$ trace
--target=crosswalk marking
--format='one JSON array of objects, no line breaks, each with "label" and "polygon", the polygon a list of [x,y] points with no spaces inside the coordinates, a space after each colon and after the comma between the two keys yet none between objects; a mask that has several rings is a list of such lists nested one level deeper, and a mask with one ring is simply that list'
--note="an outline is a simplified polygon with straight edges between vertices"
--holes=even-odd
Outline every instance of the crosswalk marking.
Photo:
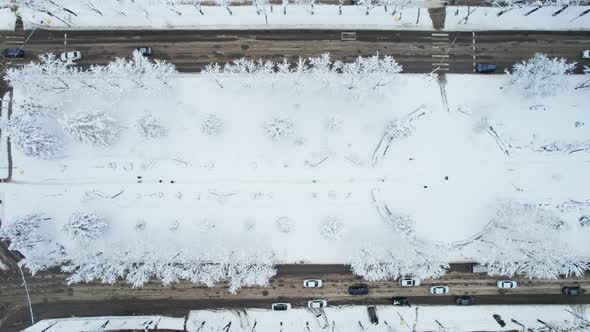
[{"label": "crosswalk marking", "polygon": [[450,48],[449,43],[449,33],[431,33],[432,40],[432,46],[431,44],[432,53],[431,55],[433,60],[432,64],[433,70],[438,71],[449,71],[449,63],[448,63],[450,56],[448,53]]}]

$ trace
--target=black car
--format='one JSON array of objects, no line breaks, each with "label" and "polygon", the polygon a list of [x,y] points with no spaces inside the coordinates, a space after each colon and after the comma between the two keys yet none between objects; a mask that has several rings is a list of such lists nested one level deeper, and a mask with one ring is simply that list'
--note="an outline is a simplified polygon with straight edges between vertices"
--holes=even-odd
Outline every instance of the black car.
[{"label": "black car", "polygon": [[455,298],[455,303],[458,305],[472,305],[474,302],[474,298],[470,296],[460,296]]},{"label": "black car", "polygon": [[357,284],[349,287],[348,292],[351,295],[365,295],[369,293],[369,290],[368,285],[364,284]]},{"label": "black car", "polygon": [[567,296],[578,296],[583,294],[584,293],[584,289],[583,289],[579,286],[571,286],[569,287],[563,287],[562,289],[562,293]]},{"label": "black car", "polygon": [[392,304],[395,306],[407,306],[409,305],[409,301],[407,297],[393,297],[392,300]]},{"label": "black car", "polygon": [[505,321],[502,319],[500,315],[496,314],[494,314],[493,317],[496,322],[501,326],[499,327],[505,327],[506,325]]},{"label": "black car", "polygon": [[367,309],[370,321],[372,324],[377,325],[379,322],[378,317],[376,311],[376,307],[374,306],[368,306]]},{"label": "black car", "polygon": [[4,57],[9,58],[17,58],[24,57],[24,52],[22,49],[18,48],[6,48],[8,49],[4,49],[2,53]]}]

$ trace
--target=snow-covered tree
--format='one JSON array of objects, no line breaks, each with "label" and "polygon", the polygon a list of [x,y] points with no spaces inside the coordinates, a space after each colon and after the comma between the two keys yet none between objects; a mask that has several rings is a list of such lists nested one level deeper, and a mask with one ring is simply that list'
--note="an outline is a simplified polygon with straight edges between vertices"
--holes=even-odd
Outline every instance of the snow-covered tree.
[{"label": "snow-covered tree", "polygon": [[334,217],[326,217],[320,225],[320,232],[323,238],[330,240],[339,240],[342,238],[344,230],[344,225],[338,218]]},{"label": "snow-covered tree", "polygon": [[512,73],[510,73],[509,85],[523,89],[527,93],[533,95],[551,95],[563,90],[566,85],[566,76],[574,71],[577,64],[576,62],[568,63],[565,58],[549,58],[544,54],[540,53],[536,53],[529,60],[519,62],[513,65]]},{"label": "snow-covered tree", "polygon": [[392,234],[388,243],[378,246],[374,245],[363,248],[351,259],[351,268],[354,274],[361,276],[365,279],[370,281],[387,280],[394,280],[406,276],[410,276],[425,279],[427,278],[432,279],[437,278],[445,274],[448,267],[446,252],[447,252],[445,247],[416,239],[411,239],[400,235]]},{"label": "snow-covered tree", "polygon": [[494,219],[479,233],[468,242],[467,246],[478,253],[474,259],[480,264],[485,266],[491,275],[511,276],[522,275],[532,278],[557,279],[562,275],[571,276],[581,276],[589,266],[584,257],[576,253],[566,239],[564,231],[566,225],[561,218],[550,210],[533,205],[509,201],[501,203]]},{"label": "snow-covered tree", "polygon": [[209,114],[208,116],[201,121],[201,128],[202,132],[206,134],[211,136],[218,135],[222,132],[223,128],[223,123],[221,119],[215,115],[213,114]]},{"label": "snow-covered tree", "polygon": [[314,15],[315,14],[314,7],[318,0],[294,0],[293,3],[293,4],[302,6],[312,15]]},{"label": "snow-covered tree", "polygon": [[62,121],[65,132],[76,140],[88,144],[92,144],[106,147],[113,144],[118,139],[119,133],[119,127],[117,124],[116,120],[104,112],[94,111],[88,112],[81,112],[71,115],[66,115]]},{"label": "snow-covered tree", "polygon": [[47,159],[55,155],[60,149],[60,141],[54,136],[47,132],[35,121],[25,116],[16,115],[11,118],[8,124],[8,135],[11,139],[17,149],[26,155],[32,157],[44,159]]},{"label": "snow-covered tree", "polygon": [[72,66],[71,63],[63,62],[51,53],[39,55],[39,62],[31,62],[21,67],[13,67],[6,70],[6,79],[12,87],[25,89],[32,95],[38,96],[48,92],[53,94],[56,91],[64,91],[78,88],[79,84],[72,80],[73,77],[79,76],[80,72],[77,68]]},{"label": "snow-covered tree", "polygon": [[45,222],[52,219],[41,213],[34,213],[18,217],[7,226],[3,226],[0,230],[0,238],[2,238],[10,240],[10,249],[12,250],[25,252],[33,249],[47,242],[46,238],[37,232],[40,226]]},{"label": "snow-covered tree", "polygon": [[272,120],[265,122],[264,127],[266,133],[272,140],[277,142],[286,140],[294,135],[294,123],[290,119],[285,117],[280,116],[272,119]]},{"label": "snow-covered tree", "polygon": [[72,238],[87,241],[99,238],[108,229],[108,224],[105,219],[93,213],[77,212],[72,214],[69,220],[63,225],[63,230]]},{"label": "snow-covered tree", "polygon": [[162,120],[156,117],[149,113],[147,113],[137,120],[136,126],[141,136],[148,138],[157,138],[167,136],[168,130]]},{"label": "snow-covered tree", "polygon": [[276,220],[276,224],[278,229],[281,233],[290,233],[294,227],[295,223],[294,222],[291,218],[283,216],[284,217],[281,217]]},{"label": "snow-covered tree", "polygon": [[333,132],[338,131],[342,126],[343,121],[342,120],[339,116],[333,115],[335,116],[331,116],[326,119],[324,124],[326,129]]}]

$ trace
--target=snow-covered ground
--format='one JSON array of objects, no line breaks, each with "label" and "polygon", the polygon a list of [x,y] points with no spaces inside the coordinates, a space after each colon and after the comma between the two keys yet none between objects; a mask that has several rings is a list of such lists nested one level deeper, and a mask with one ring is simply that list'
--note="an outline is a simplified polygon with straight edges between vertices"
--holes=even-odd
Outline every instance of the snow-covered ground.
[{"label": "snow-covered ground", "polygon": [[[590,14],[580,15],[590,10],[590,6],[573,6],[566,9],[558,15],[552,16],[563,7],[559,6],[545,6],[526,16],[525,15],[537,7],[526,7],[513,9],[506,11],[506,8],[492,7],[458,7],[450,6],[446,8],[445,30],[450,31],[477,31],[500,30],[532,30],[563,31],[582,30],[586,31],[590,29]],[[496,14],[507,11],[499,16]]]},{"label": "snow-covered ground", "polygon": [[[50,6],[48,10],[53,16],[31,8],[19,7],[19,12],[27,29],[38,27],[57,29],[183,29],[332,29],[355,30],[375,29],[382,30],[434,30],[428,11],[427,6],[442,6],[443,1],[421,2],[408,6],[396,7],[393,2],[385,11],[383,6],[375,6],[376,2],[367,1],[369,7],[367,16],[367,7],[362,5],[352,6],[320,5],[311,6],[298,4],[262,6],[263,1],[248,5],[230,6],[229,12],[225,6],[166,5],[163,1],[138,2],[109,0],[81,2],[74,0],[57,1],[65,8]],[[507,30],[590,30],[590,15],[578,16],[590,9],[588,6],[571,6],[558,15],[552,16],[560,7],[544,7],[527,16],[523,16],[536,7],[528,7],[510,10],[499,17],[495,14],[506,9],[494,7],[446,7],[445,30],[455,31]]]},{"label": "snow-covered ground", "polygon": [[[315,312],[302,309],[294,309],[284,312],[257,309],[209,311],[205,310],[191,311],[186,322],[186,330],[192,332],[214,332],[223,330],[231,323],[229,331],[259,332],[282,331],[323,331],[326,326],[330,331],[347,332],[365,331],[370,332],[389,331],[441,331],[456,332],[479,331],[510,331],[519,330],[523,327],[511,321],[513,319],[531,329],[544,326],[536,320],[564,325],[566,321],[574,324],[580,321],[572,313],[584,319],[589,319],[589,313],[585,306],[562,306],[558,305],[536,306],[466,306],[465,307],[449,306],[429,306],[407,307],[377,306],[376,310],[379,323],[375,325],[371,324],[366,306],[329,307],[324,310],[324,314],[317,317]],[[55,319],[43,320],[23,332],[71,332],[95,330],[109,322],[101,331],[112,329],[142,329],[146,327],[164,329],[183,329],[184,318],[170,318],[159,316],[148,316],[126,317],[98,317]],[[507,325],[503,329],[493,318],[494,313],[500,315]]]},{"label": "snow-covered ground", "polygon": [[83,2],[72,1],[67,6],[79,15],[75,16],[66,12],[62,16],[63,21],[27,8],[18,9],[25,23],[25,28],[42,27],[56,29],[114,29],[118,28],[133,29],[245,29],[337,29],[360,30],[376,29],[399,30],[432,30],[432,23],[426,8],[405,8],[392,15],[391,11],[387,12],[381,7],[372,9],[366,16],[364,7],[356,6],[343,6],[340,15],[338,5],[315,5],[312,13],[310,6],[288,5],[286,16],[281,5],[266,8],[266,18],[263,12],[259,15],[255,6],[248,5],[231,7],[231,15],[225,7],[215,6],[202,6],[202,14],[192,5],[176,5],[173,12],[169,7],[155,3],[145,7],[123,2],[106,1],[102,4],[95,3],[104,16],[88,9]]},{"label": "snow-covered ground", "polygon": [[[442,103],[439,87],[434,77],[404,74],[378,96],[356,99],[306,81],[300,92],[269,88],[250,88],[223,82],[224,88],[201,76],[181,75],[176,79],[175,88],[146,96],[128,95],[116,101],[92,93],[69,99],[54,95],[64,114],[91,109],[107,110],[123,128],[120,142],[108,149],[84,145],[62,136],[65,145],[61,155],[50,161],[36,160],[14,151],[14,183],[5,185],[8,219],[35,211],[46,211],[56,222],[46,226],[55,238],[68,242],[60,226],[74,211],[95,211],[110,220],[111,227],[106,245],[122,242],[158,243],[160,250],[190,247],[198,237],[202,246],[264,247],[272,249],[278,262],[344,263],[365,244],[389,242],[388,226],[379,214],[373,197],[384,201],[390,210],[413,217],[418,235],[434,242],[460,241],[478,232],[494,216],[498,200],[514,200],[554,206],[572,201],[589,202],[590,188],[579,184],[590,169],[587,152],[535,152],[534,148],[553,141],[589,141],[590,115],[584,108],[587,91],[570,89],[556,97],[522,98],[516,90],[500,90],[507,80],[502,76],[448,75],[446,89],[448,109]],[[424,115],[412,122],[412,136],[391,145],[386,156],[374,165],[373,155],[389,121],[403,118],[417,109]],[[140,137],[134,126],[137,119],[149,113],[163,120],[168,130],[168,136],[151,140]],[[279,117],[293,121],[293,135],[282,142],[275,142],[265,134],[264,123]],[[590,235],[576,223],[579,211],[570,212],[570,240],[588,255],[590,251],[581,239]],[[200,124],[212,113],[224,122],[220,135],[205,135]],[[487,130],[480,126],[482,121],[492,124],[506,145],[512,146],[507,156]],[[323,223],[336,219],[339,229],[333,239],[321,230]],[[16,90],[16,98],[27,98],[25,92]],[[581,77],[571,77],[568,82],[572,87]],[[449,259],[462,260],[459,252]],[[139,222],[147,226],[135,231]]]},{"label": "snow-covered ground", "polygon": [[12,9],[8,8],[4,8],[0,9],[0,31],[3,30],[7,30],[11,31],[15,29],[16,19],[15,13],[10,10]]}]

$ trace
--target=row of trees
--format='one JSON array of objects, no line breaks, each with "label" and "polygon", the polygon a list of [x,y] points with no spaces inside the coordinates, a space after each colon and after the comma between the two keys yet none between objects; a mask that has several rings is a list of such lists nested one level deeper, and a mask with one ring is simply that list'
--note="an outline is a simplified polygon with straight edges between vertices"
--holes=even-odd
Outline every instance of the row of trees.
[{"label": "row of trees", "polygon": [[[328,52],[318,57],[311,57],[307,59],[299,58],[295,63],[285,59],[281,62],[276,62],[260,59],[256,61],[244,58],[222,65],[215,63],[207,66],[201,73],[206,77],[217,82],[220,87],[230,82],[238,82],[248,88],[261,87],[275,87],[291,89],[300,89],[304,87],[323,88],[331,87],[357,94],[361,92],[374,92],[394,81],[397,74],[402,73],[402,68],[393,57],[388,55],[382,56],[376,55],[368,57],[358,57],[352,62],[333,61]],[[313,82],[322,83],[314,86]]]},{"label": "row of trees", "polygon": [[[181,280],[185,280],[213,287],[218,283],[228,282],[230,292],[235,293],[241,286],[266,286],[269,279],[277,272],[273,266],[273,255],[270,251],[259,249],[235,249],[181,250],[172,253],[162,248],[150,249],[153,244],[131,248],[123,246],[113,248],[105,236],[108,229],[108,222],[102,217],[93,213],[79,212],[71,215],[70,219],[62,225],[61,229],[70,237],[59,244],[50,237],[53,220],[44,214],[39,213],[22,216],[0,230],[0,237],[11,241],[10,249],[18,251],[26,257],[23,262],[33,274],[41,270],[58,266],[64,271],[71,274],[68,278],[68,283],[90,282],[98,280],[112,284],[119,280],[124,280],[135,287],[141,287],[154,277],[167,285]],[[101,239],[107,241],[95,241]]]}]

